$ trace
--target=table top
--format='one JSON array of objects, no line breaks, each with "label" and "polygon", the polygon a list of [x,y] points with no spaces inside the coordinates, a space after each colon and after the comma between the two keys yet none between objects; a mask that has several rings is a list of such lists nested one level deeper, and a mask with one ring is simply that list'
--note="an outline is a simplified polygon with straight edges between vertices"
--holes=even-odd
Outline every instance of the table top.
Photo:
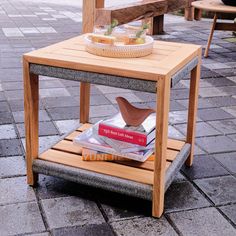
[{"label": "table top", "polygon": [[236,7],[234,6],[225,5],[221,0],[203,0],[201,1],[194,1],[192,4],[193,7],[204,10],[209,11],[215,12],[232,13],[236,13]]},{"label": "table top", "polygon": [[197,45],[159,41],[155,41],[154,46],[153,54],[140,58],[114,58],[102,57],[91,54],[85,51],[84,35],[82,35],[50,46],[24,54],[24,59],[30,63],[45,65],[90,72],[134,78],[138,79],[156,81],[167,76],[171,76],[196,57],[201,53],[201,46]]}]

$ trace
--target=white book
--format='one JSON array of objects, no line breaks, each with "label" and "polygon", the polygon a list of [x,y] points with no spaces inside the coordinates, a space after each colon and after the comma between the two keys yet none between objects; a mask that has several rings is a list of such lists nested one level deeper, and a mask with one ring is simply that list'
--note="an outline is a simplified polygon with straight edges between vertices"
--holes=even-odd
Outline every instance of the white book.
[{"label": "white book", "polygon": [[[127,153],[120,153],[106,143],[106,142],[99,138],[99,136],[95,136],[93,133],[93,127],[91,127],[78,136],[74,139],[74,144],[76,144],[86,148],[92,149],[97,151],[111,154],[138,161],[143,162],[145,161],[153,154],[154,150],[152,149],[144,150],[135,152]],[[98,123],[94,125],[98,125]]]}]

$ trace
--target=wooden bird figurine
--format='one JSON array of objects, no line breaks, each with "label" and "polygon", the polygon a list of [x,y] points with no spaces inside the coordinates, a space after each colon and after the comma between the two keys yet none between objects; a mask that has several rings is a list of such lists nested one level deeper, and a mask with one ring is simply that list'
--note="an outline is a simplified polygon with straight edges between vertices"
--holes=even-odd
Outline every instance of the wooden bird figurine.
[{"label": "wooden bird figurine", "polygon": [[121,97],[116,97],[116,100],[118,104],[122,117],[128,126],[138,126],[142,124],[143,122],[150,114],[155,112],[155,110],[151,109],[144,109],[135,107],[126,100],[125,98]]}]

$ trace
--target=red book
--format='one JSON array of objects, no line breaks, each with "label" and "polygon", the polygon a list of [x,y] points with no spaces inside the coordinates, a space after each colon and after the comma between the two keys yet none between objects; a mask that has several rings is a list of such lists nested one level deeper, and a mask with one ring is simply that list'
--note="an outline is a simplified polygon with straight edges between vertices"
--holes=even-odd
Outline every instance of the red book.
[{"label": "red book", "polygon": [[144,121],[140,126],[136,127],[131,126],[127,126],[120,113],[118,113],[118,114],[110,118],[100,122],[99,125],[98,134],[109,138],[142,146],[145,146],[149,144],[155,137],[155,133],[156,115],[155,113],[150,114]]}]

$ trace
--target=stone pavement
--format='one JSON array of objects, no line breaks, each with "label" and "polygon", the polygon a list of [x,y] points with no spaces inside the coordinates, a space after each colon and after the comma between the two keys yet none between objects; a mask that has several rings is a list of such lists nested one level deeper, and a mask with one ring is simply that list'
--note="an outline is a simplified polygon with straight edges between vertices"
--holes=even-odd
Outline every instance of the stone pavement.
[{"label": "stone pavement", "polygon": [[[150,217],[151,203],[146,201],[91,188],[52,177],[40,176],[38,188],[27,187],[26,183],[24,154],[23,93],[21,57],[23,53],[78,35],[81,31],[81,1],[0,0],[0,235],[84,235],[221,235],[236,235],[236,73],[236,43],[230,32],[215,32],[208,60],[203,58],[202,79],[200,83],[200,93],[195,158],[193,168],[183,168],[166,194],[165,213],[160,220]],[[40,81],[40,150],[44,149],[73,127],[78,122],[79,112],[79,83],[42,77]],[[116,96],[123,96],[138,106],[155,106],[155,95],[101,86],[93,86],[91,100],[91,123],[117,112]],[[205,45],[208,37],[210,23],[207,19],[200,22],[185,22],[182,17],[167,15],[165,24],[166,35],[155,37],[164,40],[183,42],[188,42]],[[170,136],[183,137],[186,127],[186,115],[189,81],[186,77],[171,91]]]}]

